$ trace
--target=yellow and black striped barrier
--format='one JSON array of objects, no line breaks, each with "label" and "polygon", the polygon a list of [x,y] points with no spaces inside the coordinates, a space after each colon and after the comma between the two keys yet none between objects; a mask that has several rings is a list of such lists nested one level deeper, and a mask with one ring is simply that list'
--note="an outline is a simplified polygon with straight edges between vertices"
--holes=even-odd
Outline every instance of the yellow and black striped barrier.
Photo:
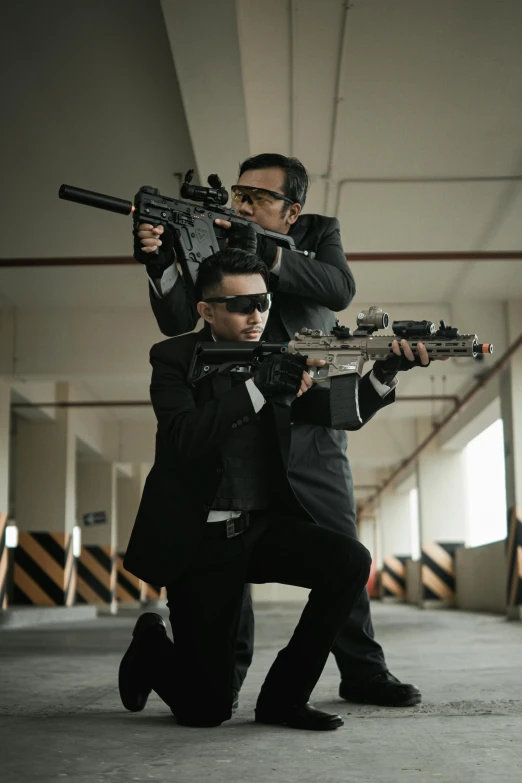
[{"label": "yellow and black striped barrier", "polygon": [[422,546],[422,569],[421,573],[423,602],[432,604],[436,602],[445,606],[455,606],[456,598],[455,565],[455,551],[463,545],[458,543],[424,542]]},{"label": "yellow and black striped barrier", "polygon": [[508,611],[520,606],[522,606],[522,508],[513,507],[509,510],[508,517],[507,558],[507,573],[508,577],[507,590],[507,597]]},{"label": "yellow and black striped barrier", "polygon": [[114,550],[111,546],[88,545],[82,546],[77,565],[78,572],[77,579],[77,604],[111,604],[115,600],[116,590],[116,562]]},{"label": "yellow and black striped barrier", "polygon": [[142,583],[140,579],[129,572],[124,567],[123,562],[125,553],[120,553],[116,555],[117,571],[117,584],[116,593],[118,602],[140,602],[141,594],[141,587]]},{"label": "yellow and black striped barrier", "polygon": [[150,585],[142,581],[141,598],[141,603],[148,603],[149,601],[153,601],[166,600],[167,597],[166,588],[157,586]]},{"label": "yellow and black striped barrier", "polygon": [[76,573],[75,560],[72,549],[72,537],[70,533],[46,532],[19,532],[18,545],[14,551],[13,604],[60,606],[73,606],[75,599]]},{"label": "yellow and black striped barrier", "polygon": [[384,599],[395,599],[401,601],[406,600],[406,561],[410,558],[403,556],[397,556],[389,555],[384,557],[383,562],[383,567],[381,573],[381,597]]},{"label": "yellow and black striped barrier", "polygon": [[6,545],[6,539],[7,515],[5,512],[0,514],[0,611],[5,610],[7,606],[8,595],[7,597],[8,566],[9,561],[8,558],[9,552]]}]

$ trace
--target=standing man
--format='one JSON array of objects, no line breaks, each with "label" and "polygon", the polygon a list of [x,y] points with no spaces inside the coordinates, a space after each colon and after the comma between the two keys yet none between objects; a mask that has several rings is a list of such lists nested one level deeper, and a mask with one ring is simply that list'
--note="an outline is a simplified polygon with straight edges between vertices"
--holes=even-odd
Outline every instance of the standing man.
[{"label": "standing man", "polygon": [[[267,341],[287,341],[304,327],[330,332],[336,321],[335,313],[348,307],[355,293],[355,283],[342,247],[338,219],[313,214],[301,215],[309,183],[307,172],[300,161],[277,154],[261,154],[241,163],[237,185],[232,187],[232,205],[240,216],[256,222],[266,229],[290,235],[299,250],[316,253],[313,259],[277,246],[269,239],[259,237],[257,252],[269,268],[269,289],[273,294],[273,302],[264,336]],[[356,537],[356,510],[351,471],[346,454],[347,438],[346,432],[314,427],[304,421],[293,424],[288,470],[290,485],[301,506],[320,526]],[[382,648],[374,639],[368,592],[364,590],[351,612],[332,649],[341,674],[340,697],[348,701],[370,703],[385,706],[412,706],[421,702],[421,695],[416,686],[402,683],[388,671]],[[148,254],[158,249],[162,256],[160,264],[148,265],[151,304],[161,330],[165,335],[178,335],[193,330],[199,317],[195,305],[189,302],[184,283],[174,262],[172,252],[162,253],[162,227],[154,229],[146,224],[141,226],[135,241],[135,258],[145,264]],[[246,593],[239,635],[235,690],[239,691],[252,656],[253,646],[253,621],[250,596]],[[231,228],[227,221],[219,221],[223,228]],[[336,509],[334,516],[328,509]]]}]

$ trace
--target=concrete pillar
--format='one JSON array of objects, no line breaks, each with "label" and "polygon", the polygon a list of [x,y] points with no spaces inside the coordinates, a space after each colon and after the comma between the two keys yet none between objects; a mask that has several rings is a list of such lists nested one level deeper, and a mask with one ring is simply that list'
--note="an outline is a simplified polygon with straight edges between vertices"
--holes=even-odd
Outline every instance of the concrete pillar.
[{"label": "concrete pillar", "polygon": [[118,601],[125,602],[138,600],[143,604],[162,602],[166,601],[166,588],[148,584],[138,579],[123,568],[123,560],[138,509],[145,482],[152,465],[148,463],[138,463],[133,465],[131,477],[119,477],[118,482],[118,513],[119,517],[118,528],[117,566],[118,574]]},{"label": "concrete pillar", "polygon": [[410,500],[409,491],[395,491],[386,492],[381,498],[380,509],[383,562],[381,577],[381,597],[386,601],[404,601],[406,597],[406,562],[411,556]]},{"label": "concrete pillar", "polygon": [[9,489],[9,465],[10,443],[10,385],[0,381],[0,513],[8,513]]},{"label": "concrete pillar", "polygon": [[[506,481],[506,497],[508,514],[507,565],[508,580],[507,589],[507,611],[509,619],[522,619],[522,394],[522,348],[514,354],[509,366],[502,372],[500,379],[500,388],[501,408],[504,430]],[[506,306],[506,317],[510,345],[522,332],[522,300],[508,302]]]},{"label": "concrete pillar", "polygon": [[[418,462],[419,513],[422,551],[422,590],[421,603],[425,606],[455,606],[456,585],[455,580],[454,554],[457,548],[463,546],[465,539],[467,512],[466,504],[467,494],[465,455],[463,450],[454,451],[444,450],[435,442],[420,455]],[[420,420],[418,428],[419,440],[424,439],[432,427],[428,421]]]},{"label": "concrete pillar", "polygon": [[82,533],[81,553],[78,562],[77,603],[97,604],[112,612],[116,612],[116,565],[117,519],[116,466],[113,462],[100,461],[77,462],[77,517]]},{"label": "concrete pillar", "polygon": [[117,560],[117,599],[120,604],[129,605],[139,603],[142,595],[143,586],[141,581],[123,568],[123,561],[138,509],[146,475],[146,466],[142,464],[133,464],[131,476],[119,476],[117,480],[117,498],[118,520],[116,562]]},{"label": "concrete pillar", "polygon": [[8,605],[8,600],[9,586],[8,582],[9,578],[9,570],[10,561],[6,538],[7,518],[7,513],[0,513],[0,613],[6,609]]},{"label": "concrete pillar", "polygon": [[5,529],[7,525],[9,502],[8,492],[9,488],[9,464],[10,442],[10,386],[0,381],[0,612],[7,608],[9,568],[9,555],[5,539]]},{"label": "concrete pillar", "polygon": [[[15,516],[19,532],[19,542],[15,552],[13,602],[17,604],[29,604],[53,606],[60,605],[72,606],[75,599],[75,561],[72,549],[72,533],[75,522],[75,439],[68,410],[57,410],[54,421],[29,420],[18,417],[16,429],[16,445],[14,461],[15,481]],[[59,400],[68,399],[69,389],[67,384],[57,384],[56,395]]]}]

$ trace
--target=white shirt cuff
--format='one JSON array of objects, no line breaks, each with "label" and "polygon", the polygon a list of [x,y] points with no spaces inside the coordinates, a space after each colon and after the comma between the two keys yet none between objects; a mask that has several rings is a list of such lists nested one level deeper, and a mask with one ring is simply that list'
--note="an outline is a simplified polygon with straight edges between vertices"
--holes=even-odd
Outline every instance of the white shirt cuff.
[{"label": "white shirt cuff", "polygon": [[276,264],[269,270],[270,272],[279,276],[281,271],[281,261],[283,253],[283,248],[279,247],[278,250],[278,260]]},{"label": "white shirt cuff", "polygon": [[151,287],[156,298],[162,298],[170,292],[174,286],[177,280],[179,274],[176,263],[174,263],[165,270],[161,278],[158,279],[152,278],[147,274]]},{"label": "white shirt cuff", "polygon": [[370,375],[370,381],[372,385],[377,392],[381,397],[384,397],[392,391],[397,386],[398,382],[397,376],[388,384],[383,384],[377,379],[372,371]]},{"label": "white shirt cuff", "polygon": [[259,412],[264,405],[266,401],[264,397],[254,383],[253,379],[246,380],[246,387],[250,395],[253,406],[256,413]]}]

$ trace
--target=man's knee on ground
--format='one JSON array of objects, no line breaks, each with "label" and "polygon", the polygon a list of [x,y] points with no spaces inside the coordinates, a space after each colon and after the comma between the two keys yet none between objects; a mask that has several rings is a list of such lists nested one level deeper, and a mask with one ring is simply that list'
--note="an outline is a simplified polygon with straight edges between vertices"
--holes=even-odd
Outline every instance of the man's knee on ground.
[{"label": "man's knee on ground", "polygon": [[189,727],[200,728],[211,728],[219,726],[226,721],[230,720],[232,716],[232,711],[228,714],[219,714],[202,711],[197,713],[179,714],[173,713],[178,724]]}]

